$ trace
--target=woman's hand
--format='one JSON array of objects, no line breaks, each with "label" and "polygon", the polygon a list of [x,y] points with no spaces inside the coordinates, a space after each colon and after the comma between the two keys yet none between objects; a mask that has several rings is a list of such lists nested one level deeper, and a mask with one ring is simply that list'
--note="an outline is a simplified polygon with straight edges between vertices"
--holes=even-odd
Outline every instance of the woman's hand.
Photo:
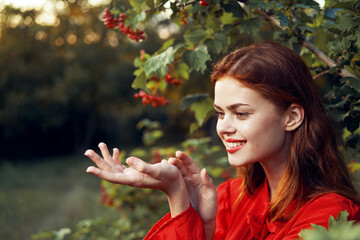
[{"label": "woman's hand", "polygon": [[176,151],[176,158],[170,158],[168,162],[178,167],[185,181],[189,197],[190,202],[194,208],[198,213],[205,224],[214,224],[217,212],[217,195],[216,188],[212,180],[208,175],[205,169],[200,170],[192,158],[186,154],[180,151]]},{"label": "woman's hand", "polygon": [[129,157],[125,162],[131,167],[127,167],[121,164],[119,160],[119,150],[115,148],[112,157],[105,143],[100,143],[99,146],[103,158],[101,157],[92,150],[87,150],[84,155],[88,157],[97,165],[97,168],[92,166],[87,169],[86,171],[110,182],[125,185],[141,188],[159,189],[167,195],[169,202],[171,213],[173,217],[186,210],[189,206],[189,202],[185,184],[180,172],[178,168],[164,160],[160,163],[154,164],[149,164],[136,157]]}]

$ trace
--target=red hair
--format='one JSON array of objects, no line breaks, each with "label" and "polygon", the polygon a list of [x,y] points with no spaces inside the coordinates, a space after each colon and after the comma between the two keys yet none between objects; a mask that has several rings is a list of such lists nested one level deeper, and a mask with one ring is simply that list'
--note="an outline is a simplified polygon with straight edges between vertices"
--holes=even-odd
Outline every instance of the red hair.
[{"label": "red hair", "polygon": [[[228,55],[215,65],[211,78],[213,84],[223,77],[230,77],[237,80],[246,87],[250,88],[258,92],[284,111],[293,103],[303,106],[305,115],[303,123],[293,132],[288,164],[272,200],[269,213],[272,221],[280,220],[287,217],[285,210],[294,199],[298,200],[299,206],[303,203],[316,195],[333,192],[340,194],[360,204],[360,202],[352,182],[349,171],[338,148],[336,135],[331,121],[328,116],[322,100],[313,81],[310,71],[300,56],[293,51],[278,43],[272,42],[254,44],[240,49]],[[244,179],[240,197],[244,194],[251,194],[265,180],[265,174],[259,162],[239,168],[239,173]]]}]

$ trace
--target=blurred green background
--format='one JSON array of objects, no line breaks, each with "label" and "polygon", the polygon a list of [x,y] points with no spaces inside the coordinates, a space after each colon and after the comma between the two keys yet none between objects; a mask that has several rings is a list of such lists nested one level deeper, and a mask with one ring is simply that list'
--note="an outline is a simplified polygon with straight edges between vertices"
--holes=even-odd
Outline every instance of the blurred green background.
[{"label": "blurred green background", "polygon": [[[144,106],[133,96],[135,92],[130,86],[133,79],[133,61],[142,49],[150,53],[159,48],[163,42],[157,24],[147,29],[148,40],[140,43],[129,40],[118,32],[107,29],[102,22],[102,13],[109,4],[109,0],[40,0],[36,1],[4,0],[0,2],[0,239],[30,239],[32,234],[49,229],[56,229],[75,226],[81,219],[107,216],[109,220],[118,218],[118,212],[99,204],[101,181],[95,177],[85,173],[86,167],[92,163],[82,155],[87,148],[97,149],[98,142],[105,141],[112,148],[128,149],[142,145],[142,130],[135,127],[141,119],[148,118],[158,121],[165,127],[166,137],[162,139],[163,143],[169,144],[182,141],[188,132],[188,124],[191,120],[186,112],[181,113],[173,103],[165,107],[155,109],[150,106]],[[198,87],[205,87],[190,83],[191,91],[196,91]],[[175,93],[170,96],[175,100],[180,98]]]}]

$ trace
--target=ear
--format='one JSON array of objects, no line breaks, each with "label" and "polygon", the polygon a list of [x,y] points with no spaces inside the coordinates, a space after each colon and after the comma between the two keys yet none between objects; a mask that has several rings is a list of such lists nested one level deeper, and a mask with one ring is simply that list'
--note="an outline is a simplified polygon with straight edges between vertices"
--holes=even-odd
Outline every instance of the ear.
[{"label": "ear", "polygon": [[304,119],[304,109],[301,105],[294,103],[290,105],[285,114],[286,114],[285,130],[288,131],[293,131],[297,129],[302,123]]}]

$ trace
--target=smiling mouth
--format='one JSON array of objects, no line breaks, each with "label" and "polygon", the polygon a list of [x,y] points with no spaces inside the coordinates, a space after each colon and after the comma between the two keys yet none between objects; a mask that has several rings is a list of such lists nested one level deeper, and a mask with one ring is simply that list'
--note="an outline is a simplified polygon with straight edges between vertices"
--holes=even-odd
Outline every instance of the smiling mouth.
[{"label": "smiling mouth", "polygon": [[226,152],[227,151],[229,153],[234,153],[241,149],[246,143],[246,141],[242,141],[230,142],[225,141]]}]

